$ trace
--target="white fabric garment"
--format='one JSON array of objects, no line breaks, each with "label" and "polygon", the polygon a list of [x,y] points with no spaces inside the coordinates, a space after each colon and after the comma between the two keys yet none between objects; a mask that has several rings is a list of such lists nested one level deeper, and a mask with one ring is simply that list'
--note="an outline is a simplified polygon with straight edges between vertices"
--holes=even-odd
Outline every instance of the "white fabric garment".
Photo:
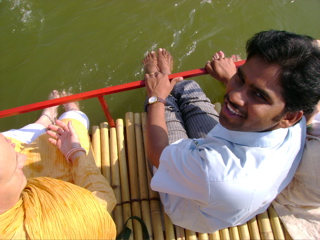
[{"label": "white fabric garment", "polygon": [[[47,129],[42,125],[37,123],[33,123],[25,126],[19,129],[12,129],[1,133],[6,137],[10,137],[24,143],[30,144],[32,142],[38,137],[42,134],[46,132]],[[70,118],[71,119],[75,119],[81,122],[88,130],[89,128],[89,120],[87,116],[83,112],[79,111],[67,111],[62,114],[59,118],[59,120]]]},{"label": "white fabric garment", "polygon": [[313,122],[310,133],[319,136],[307,136],[305,147],[301,162],[291,182],[277,197],[272,203],[283,224],[293,239],[320,239],[320,158],[320,114],[317,114]]},{"label": "white fabric garment", "polygon": [[185,139],[177,141],[164,149],[160,158],[160,164],[151,181],[151,188],[159,193],[166,212],[174,224],[198,232],[209,233],[224,228],[241,224],[249,220],[257,214],[264,212],[276,196],[291,180],[299,164],[301,158],[306,135],[305,130],[307,126],[304,118],[293,127],[266,132],[240,132],[227,130],[219,124],[210,131],[205,139]]}]

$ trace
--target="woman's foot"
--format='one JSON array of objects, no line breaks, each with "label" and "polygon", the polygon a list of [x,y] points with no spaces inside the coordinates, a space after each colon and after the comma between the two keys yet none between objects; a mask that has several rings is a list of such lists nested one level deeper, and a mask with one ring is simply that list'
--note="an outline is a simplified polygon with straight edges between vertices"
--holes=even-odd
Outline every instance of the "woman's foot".
[{"label": "woman's foot", "polygon": [[[71,102],[69,103],[63,104],[63,106],[66,112],[67,111],[80,111],[79,107],[79,103],[77,102]],[[67,92],[64,90],[63,90],[60,95],[62,97],[68,96],[72,94],[68,92]]]},{"label": "woman's foot", "polygon": [[161,73],[168,75],[172,73],[173,67],[173,59],[170,53],[165,49],[160,48],[158,51],[158,59],[157,64],[159,68]]},{"label": "woman's foot", "polygon": [[[58,107],[60,106],[52,106],[54,107],[45,108],[42,113],[38,120],[34,123],[36,123],[43,125],[46,129],[47,128],[49,124],[54,124],[58,113]],[[60,97],[59,94],[60,93],[56,90],[53,90],[50,94],[48,98],[49,99],[55,99]]]},{"label": "woman's foot", "polygon": [[159,69],[157,65],[157,57],[155,52],[154,51],[150,51],[143,60],[145,74],[146,73],[150,75],[154,74],[159,71]]}]

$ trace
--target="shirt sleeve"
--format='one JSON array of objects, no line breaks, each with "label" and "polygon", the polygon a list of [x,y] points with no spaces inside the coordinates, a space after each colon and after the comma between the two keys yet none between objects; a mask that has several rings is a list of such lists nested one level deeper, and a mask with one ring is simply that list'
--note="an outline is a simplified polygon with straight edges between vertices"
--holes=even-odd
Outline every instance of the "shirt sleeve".
[{"label": "shirt sleeve", "polygon": [[192,139],[183,139],[165,148],[161,155],[159,168],[156,170],[151,182],[151,188],[155,191],[170,194],[184,198],[198,201],[206,204],[209,200],[209,183],[206,164],[197,152],[202,150],[198,149]]},{"label": "shirt sleeve", "polygon": [[116,204],[116,200],[114,192],[109,183],[97,167],[91,152],[89,152],[88,155],[82,155],[74,161],[71,168],[71,172],[73,176],[74,184],[87,189],[92,192],[99,202],[106,206],[109,213],[113,210]]}]

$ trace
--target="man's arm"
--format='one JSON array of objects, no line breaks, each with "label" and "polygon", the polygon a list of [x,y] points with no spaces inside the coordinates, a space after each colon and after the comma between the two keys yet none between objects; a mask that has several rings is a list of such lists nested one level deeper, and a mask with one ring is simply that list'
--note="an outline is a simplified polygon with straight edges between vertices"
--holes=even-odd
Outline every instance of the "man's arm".
[{"label": "man's arm", "polygon": [[[147,141],[146,143],[148,160],[156,167],[158,168],[159,164],[159,160],[162,152],[165,147],[169,145],[169,141],[165,117],[165,106],[162,102],[157,102],[148,106],[147,129]],[[145,79],[147,93],[149,98],[153,96],[158,97],[165,99],[169,95],[173,88],[176,83],[183,80],[182,78],[175,78],[170,82],[168,75],[158,72],[152,75],[146,74]]]},{"label": "man's arm", "polygon": [[147,128],[147,143],[146,141],[148,159],[152,164],[154,166],[158,169],[160,156],[164,148],[169,145],[168,133],[165,118],[165,108],[164,104],[158,102],[148,106]]}]

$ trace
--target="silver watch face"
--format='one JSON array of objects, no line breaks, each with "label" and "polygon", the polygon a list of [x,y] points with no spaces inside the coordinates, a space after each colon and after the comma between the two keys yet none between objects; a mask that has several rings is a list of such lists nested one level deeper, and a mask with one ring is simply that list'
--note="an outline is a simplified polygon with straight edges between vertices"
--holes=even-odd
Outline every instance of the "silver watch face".
[{"label": "silver watch face", "polygon": [[150,105],[151,104],[157,102],[157,97],[153,96],[154,97],[150,97],[148,101]]}]

